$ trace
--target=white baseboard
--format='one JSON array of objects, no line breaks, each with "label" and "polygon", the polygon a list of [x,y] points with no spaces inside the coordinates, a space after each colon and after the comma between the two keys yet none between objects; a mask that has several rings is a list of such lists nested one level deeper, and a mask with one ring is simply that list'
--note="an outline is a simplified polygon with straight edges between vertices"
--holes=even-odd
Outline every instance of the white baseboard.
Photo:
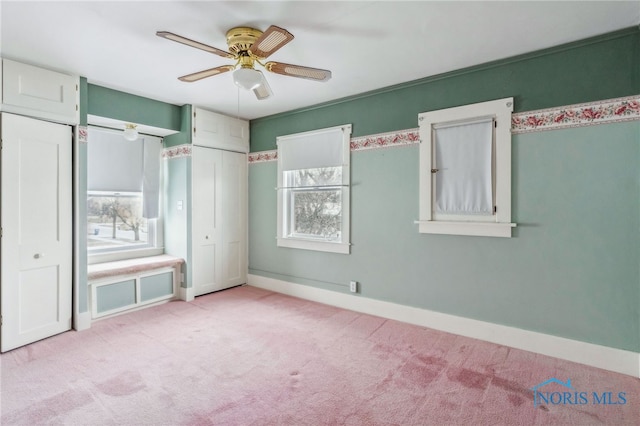
[{"label": "white baseboard", "polygon": [[194,287],[190,287],[186,288],[182,287],[179,287],[179,299],[188,302],[193,301],[195,297],[195,291]]},{"label": "white baseboard", "polygon": [[88,329],[91,327],[91,312],[87,311],[88,312],[78,313],[73,317],[73,330],[80,331]]},{"label": "white baseboard", "polygon": [[417,325],[541,354],[596,367],[640,378],[640,353],[633,352],[511,327],[427,310],[398,304],[331,291],[251,274],[247,277],[249,285],[346,309]]}]

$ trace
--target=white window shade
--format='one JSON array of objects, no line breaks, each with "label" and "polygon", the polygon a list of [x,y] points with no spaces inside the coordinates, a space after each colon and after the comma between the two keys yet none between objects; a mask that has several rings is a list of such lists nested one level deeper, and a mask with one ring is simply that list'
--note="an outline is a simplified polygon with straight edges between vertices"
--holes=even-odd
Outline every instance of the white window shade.
[{"label": "white window shade", "polygon": [[89,128],[90,134],[88,140],[88,166],[87,187],[89,191],[132,192],[141,192],[143,187],[143,171],[144,163],[143,140],[139,139],[133,142],[124,140],[121,132],[115,132]]},{"label": "white window shade", "polygon": [[343,136],[344,132],[342,128],[333,128],[323,132],[312,134],[301,134],[290,137],[279,138],[277,144],[281,171],[318,168],[336,166],[342,166],[344,163],[344,151]]},{"label": "white window shade", "polygon": [[493,128],[493,120],[489,119],[482,122],[448,126],[434,129],[435,151],[437,173],[435,177],[436,187],[436,198],[435,202],[436,212],[450,214],[489,215],[493,214],[492,152]]},{"label": "white window shade", "polygon": [[153,219],[157,218],[159,214],[160,169],[160,156],[162,145],[162,140],[156,137],[144,136],[144,160],[143,183],[143,212],[142,214],[144,218]]},{"label": "white window shade", "polygon": [[135,141],[124,140],[122,132],[106,129],[90,128],[88,147],[88,160],[87,187],[88,191],[97,192],[143,193],[143,217],[150,219],[158,218],[159,211],[160,165],[160,156],[162,145],[162,139],[154,136],[142,135]]}]

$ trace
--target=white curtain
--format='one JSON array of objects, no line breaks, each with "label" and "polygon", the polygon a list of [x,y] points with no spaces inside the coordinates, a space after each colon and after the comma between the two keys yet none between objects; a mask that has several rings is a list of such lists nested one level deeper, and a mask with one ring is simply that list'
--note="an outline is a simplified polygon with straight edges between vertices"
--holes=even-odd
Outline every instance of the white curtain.
[{"label": "white curtain", "polygon": [[435,129],[435,154],[436,162],[435,167],[439,171],[435,174],[436,184],[436,212],[450,214],[484,215],[493,214],[492,174],[492,154],[493,120],[489,119],[484,121],[465,124],[446,126]]}]

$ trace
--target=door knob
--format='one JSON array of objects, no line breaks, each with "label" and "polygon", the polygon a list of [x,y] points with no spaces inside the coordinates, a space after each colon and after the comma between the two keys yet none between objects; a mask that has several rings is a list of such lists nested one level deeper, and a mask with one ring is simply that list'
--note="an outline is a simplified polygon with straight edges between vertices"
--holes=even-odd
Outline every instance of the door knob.
[{"label": "door knob", "polygon": [[37,253],[33,255],[34,259],[39,259],[45,256],[44,255],[43,253]]}]

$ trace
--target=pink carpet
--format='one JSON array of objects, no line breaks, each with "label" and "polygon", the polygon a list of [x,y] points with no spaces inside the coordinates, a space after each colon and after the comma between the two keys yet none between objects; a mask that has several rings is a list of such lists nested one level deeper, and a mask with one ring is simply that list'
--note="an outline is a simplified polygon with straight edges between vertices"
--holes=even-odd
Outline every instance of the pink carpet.
[{"label": "pink carpet", "polygon": [[[197,298],[192,303],[174,302],[94,323],[89,331],[65,333],[1,355],[1,425],[32,425],[55,424],[78,425],[419,425],[640,424],[640,379],[471,339],[349,311],[245,286]],[[535,407],[533,387],[553,378],[558,380],[540,388]]]}]

